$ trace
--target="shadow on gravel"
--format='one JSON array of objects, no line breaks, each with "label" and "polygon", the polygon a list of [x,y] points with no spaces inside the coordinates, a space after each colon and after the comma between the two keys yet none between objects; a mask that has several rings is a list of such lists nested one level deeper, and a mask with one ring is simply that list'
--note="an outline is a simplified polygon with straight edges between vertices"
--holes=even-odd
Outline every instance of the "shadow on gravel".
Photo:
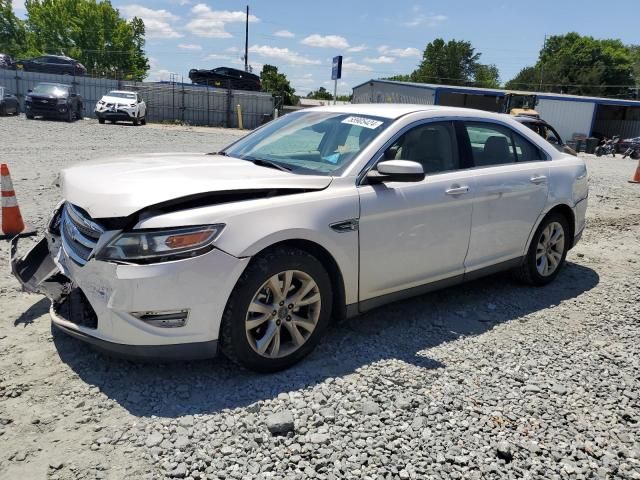
[{"label": "shadow on gravel", "polygon": [[14,321],[14,326],[22,325],[26,326],[32,324],[34,320],[49,312],[50,305],[51,303],[48,298],[43,298],[39,300],[39,301],[32,305],[24,312]]},{"label": "shadow on gravel", "polygon": [[428,349],[463,337],[481,334],[504,322],[537,320],[522,317],[556,305],[565,300],[574,298],[595,287],[600,280],[595,270],[569,262],[553,284],[540,288],[533,288],[516,284],[504,273],[384,307],[354,319],[333,326],[314,353],[293,368],[276,374],[262,375],[244,371],[222,357],[211,361],[165,364],[145,364],[111,358],[95,352],[86,344],[54,331],[54,341],[61,358],[88,384],[97,386],[106,395],[136,416],[151,416],[174,417],[191,414],[212,413],[227,408],[244,407],[261,400],[273,398],[279,394],[315,385],[330,377],[338,377],[353,373],[360,367],[387,359],[396,359],[423,369],[447,368],[430,357]]}]

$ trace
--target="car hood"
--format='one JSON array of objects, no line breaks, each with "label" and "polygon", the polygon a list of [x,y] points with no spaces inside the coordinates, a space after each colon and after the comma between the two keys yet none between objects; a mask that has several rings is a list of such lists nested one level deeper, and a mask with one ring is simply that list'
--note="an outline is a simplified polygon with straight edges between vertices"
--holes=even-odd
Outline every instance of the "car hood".
[{"label": "car hood", "polygon": [[120,97],[114,97],[106,95],[101,98],[101,101],[108,103],[116,103],[124,105],[125,104],[135,104],[137,100],[133,99],[127,99]]},{"label": "car hood", "polygon": [[236,193],[277,190],[281,193],[324,189],[331,183],[332,177],[301,175],[255,165],[248,161],[217,155],[176,153],[172,154],[147,154],[115,158],[107,160],[86,162],[61,170],[60,183],[64,199],[82,208],[93,218],[126,217],[145,208],[179,199],[219,193]]}]

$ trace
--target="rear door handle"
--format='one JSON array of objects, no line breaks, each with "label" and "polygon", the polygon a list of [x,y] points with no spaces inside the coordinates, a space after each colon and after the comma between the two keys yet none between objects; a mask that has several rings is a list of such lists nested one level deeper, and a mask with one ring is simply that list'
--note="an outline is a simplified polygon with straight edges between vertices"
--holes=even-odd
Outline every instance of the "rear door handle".
[{"label": "rear door handle", "polygon": [[452,187],[446,190],[445,189],[445,194],[454,196],[461,195],[468,193],[471,189],[467,186],[452,186]]},{"label": "rear door handle", "polygon": [[541,184],[546,182],[547,181],[547,177],[543,175],[537,175],[539,176],[534,176],[530,178],[530,181],[535,184]]}]

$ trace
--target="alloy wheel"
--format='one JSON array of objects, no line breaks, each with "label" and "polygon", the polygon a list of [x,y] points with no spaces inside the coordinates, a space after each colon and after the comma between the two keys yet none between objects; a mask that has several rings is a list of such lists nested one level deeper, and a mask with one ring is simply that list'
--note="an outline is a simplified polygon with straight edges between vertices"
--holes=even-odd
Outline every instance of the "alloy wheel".
[{"label": "alloy wheel", "polygon": [[536,267],[539,274],[545,277],[552,275],[557,269],[562,261],[565,245],[565,237],[564,230],[561,224],[557,222],[550,222],[542,232],[539,239],[536,250]]},{"label": "alloy wheel", "polygon": [[245,320],[245,328],[248,341],[253,350],[260,355],[267,358],[281,358],[293,353],[306,343],[317,326],[321,310],[321,297],[319,287],[312,277],[304,272],[296,270],[287,270],[272,276],[264,282],[254,295],[248,309]]}]

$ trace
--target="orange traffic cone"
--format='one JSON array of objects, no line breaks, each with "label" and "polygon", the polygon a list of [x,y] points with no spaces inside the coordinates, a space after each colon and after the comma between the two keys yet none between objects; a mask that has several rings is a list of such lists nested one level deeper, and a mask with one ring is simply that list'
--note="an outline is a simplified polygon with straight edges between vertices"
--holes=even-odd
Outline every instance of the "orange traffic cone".
[{"label": "orange traffic cone", "polygon": [[13,187],[8,167],[6,164],[0,164],[0,188],[2,216],[2,231],[0,234],[0,239],[8,239],[17,236],[28,236],[36,234],[35,230],[26,227],[23,221]]},{"label": "orange traffic cone", "polygon": [[640,159],[638,162],[638,165],[636,169],[634,177],[630,180],[629,179],[629,183],[640,183]]}]

